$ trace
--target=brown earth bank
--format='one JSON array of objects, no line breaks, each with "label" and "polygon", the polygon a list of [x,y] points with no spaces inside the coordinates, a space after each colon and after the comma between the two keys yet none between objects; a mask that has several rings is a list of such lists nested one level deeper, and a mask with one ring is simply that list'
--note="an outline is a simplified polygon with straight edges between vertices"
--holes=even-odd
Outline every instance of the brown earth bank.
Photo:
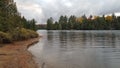
[{"label": "brown earth bank", "polygon": [[38,42],[40,37],[39,38],[35,38],[23,41],[20,41],[9,44],[0,44],[0,46],[3,46],[1,47],[0,48],[0,68],[38,68],[36,63],[35,62],[31,53],[27,51],[27,48],[31,45]]}]

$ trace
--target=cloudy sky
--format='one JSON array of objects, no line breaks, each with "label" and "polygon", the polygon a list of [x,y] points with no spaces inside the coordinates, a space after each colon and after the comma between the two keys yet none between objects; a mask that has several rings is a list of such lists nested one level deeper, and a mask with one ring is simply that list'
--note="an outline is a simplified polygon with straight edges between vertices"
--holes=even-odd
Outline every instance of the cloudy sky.
[{"label": "cloudy sky", "polygon": [[60,15],[66,15],[68,16],[73,15],[80,16],[86,14],[88,16],[92,14],[93,15],[99,15],[106,14],[115,13],[119,13],[120,11],[120,0],[15,0],[15,1],[17,4],[18,9],[20,13],[26,17],[28,19],[33,19],[31,18],[37,19],[35,20],[39,23],[45,23],[48,18],[51,17],[53,17],[56,21]]}]

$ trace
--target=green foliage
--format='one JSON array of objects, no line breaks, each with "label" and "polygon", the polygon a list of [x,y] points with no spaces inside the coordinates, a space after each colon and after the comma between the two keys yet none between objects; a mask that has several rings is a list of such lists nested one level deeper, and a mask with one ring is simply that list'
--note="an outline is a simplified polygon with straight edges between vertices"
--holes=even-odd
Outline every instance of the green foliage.
[{"label": "green foliage", "polygon": [[10,34],[6,33],[0,31],[0,43],[8,43],[12,42],[12,38],[11,38]]},{"label": "green foliage", "polygon": [[14,41],[27,40],[25,39],[35,38],[39,36],[35,31],[23,28],[19,29],[16,29],[10,33],[1,32],[0,30],[0,43],[10,43]]},{"label": "green foliage", "polygon": [[48,30],[54,30],[52,29],[57,30],[120,30],[120,17],[118,16],[117,18],[113,13],[112,16],[106,16],[105,18],[104,14],[102,17],[96,16],[93,17],[91,14],[87,19],[86,15],[84,15],[80,17],[79,18],[73,15],[72,14],[69,18],[66,16],[60,16],[59,20],[54,23],[52,19],[52,23],[49,22],[50,19],[48,19],[48,21],[47,26]]},{"label": "green foliage", "polygon": [[20,28],[16,29],[11,33],[11,34],[14,41],[22,40],[31,39],[29,38],[34,38],[38,37],[38,35],[35,31],[23,28],[18,29]]},{"label": "green foliage", "polygon": [[34,38],[38,37],[38,34],[34,31],[27,29],[21,28],[19,31],[20,35],[19,33],[19,36],[21,40],[26,39]]},{"label": "green foliage", "polygon": [[54,29],[53,26],[53,18],[51,16],[51,18],[47,20],[47,29],[50,30]]},{"label": "green foliage", "polygon": [[14,41],[27,39],[36,37],[39,35],[35,32],[33,31],[36,31],[36,24],[35,26],[36,21],[34,19],[30,20],[28,20],[23,17],[22,18],[20,14],[17,10],[17,7],[15,2],[12,0],[0,0],[0,43],[4,42],[2,43],[12,42],[12,40]]}]

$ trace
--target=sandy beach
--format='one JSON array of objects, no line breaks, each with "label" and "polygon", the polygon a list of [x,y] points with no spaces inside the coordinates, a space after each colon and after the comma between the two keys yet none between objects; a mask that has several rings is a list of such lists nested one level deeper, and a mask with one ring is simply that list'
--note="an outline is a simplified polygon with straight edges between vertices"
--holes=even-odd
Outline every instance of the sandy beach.
[{"label": "sandy beach", "polygon": [[28,52],[27,48],[33,44],[37,43],[39,40],[39,38],[35,38],[33,39],[26,40],[24,41],[20,41],[9,44],[0,44],[2,47],[0,47],[0,68],[38,68],[36,63],[35,62],[33,58],[33,55],[29,52]]}]

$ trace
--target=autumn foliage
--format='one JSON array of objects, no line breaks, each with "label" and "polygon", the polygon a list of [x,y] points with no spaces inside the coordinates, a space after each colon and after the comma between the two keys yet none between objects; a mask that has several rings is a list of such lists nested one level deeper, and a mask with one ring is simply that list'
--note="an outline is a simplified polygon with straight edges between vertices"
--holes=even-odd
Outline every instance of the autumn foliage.
[{"label": "autumn foliage", "polygon": [[104,16],[106,15],[100,16],[94,16],[90,15],[88,18],[86,15],[80,16],[82,17],[77,17],[73,15],[69,17],[65,16],[61,16],[58,21],[54,22],[53,18],[52,17],[48,19],[47,24],[47,29],[50,30],[119,30],[120,28],[120,16],[115,16],[115,14],[110,15],[112,16]]}]

